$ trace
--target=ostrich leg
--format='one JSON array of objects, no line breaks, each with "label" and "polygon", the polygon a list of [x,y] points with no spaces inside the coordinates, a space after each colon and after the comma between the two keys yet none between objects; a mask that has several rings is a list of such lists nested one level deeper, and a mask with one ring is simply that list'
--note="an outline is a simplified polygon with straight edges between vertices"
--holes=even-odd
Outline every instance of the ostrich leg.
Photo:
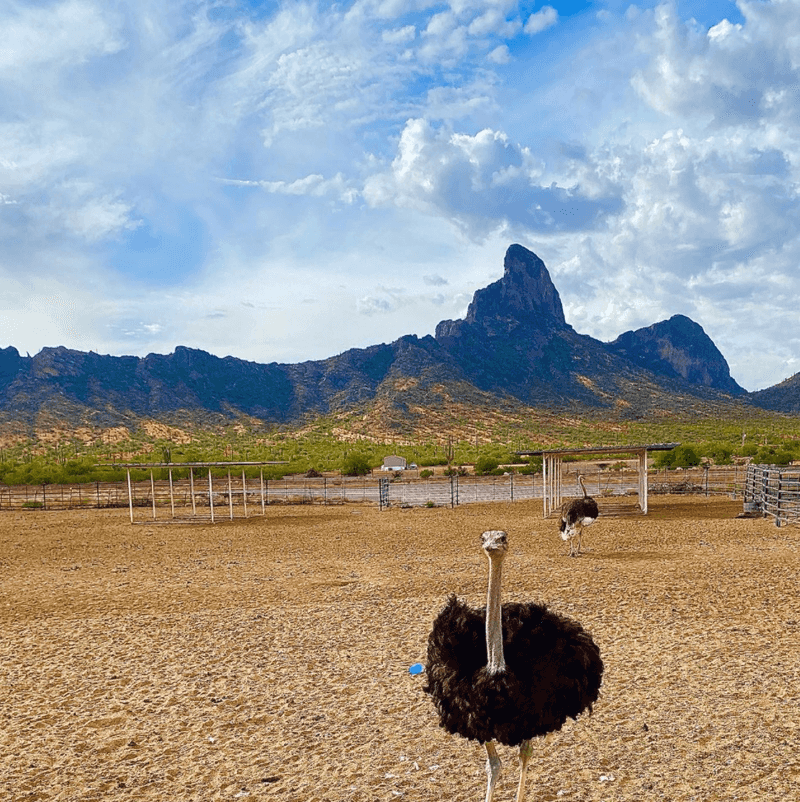
[{"label": "ostrich leg", "polygon": [[492,802],[494,795],[495,787],[501,773],[502,765],[493,741],[489,741],[484,744],[487,752],[487,759],[486,768],[488,783],[485,802]]},{"label": "ostrich leg", "polygon": [[531,756],[533,751],[533,747],[532,740],[523,741],[520,747],[519,759],[520,763],[520,776],[516,799],[516,802],[523,802],[525,794],[525,783],[528,765]]}]

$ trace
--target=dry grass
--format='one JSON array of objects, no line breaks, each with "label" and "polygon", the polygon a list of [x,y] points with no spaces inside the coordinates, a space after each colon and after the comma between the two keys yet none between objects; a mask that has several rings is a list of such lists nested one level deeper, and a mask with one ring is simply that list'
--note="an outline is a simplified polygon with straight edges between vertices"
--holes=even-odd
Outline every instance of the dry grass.
[{"label": "dry grass", "polygon": [[[602,650],[607,674],[596,710],[539,746],[529,784],[532,800],[792,800],[800,787],[800,601],[797,594],[800,531],[758,520],[736,520],[741,503],[700,498],[657,497],[648,517],[601,518],[585,535],[591,551],[576,561],[564,556],[555,521],[539,518],[539,503],[472,505],[451,510],[294,507],[271,508],[266,518],[207,526],[129,526],[124,511],[4,514],[0,516],[0,739],[0,788],[9,800],[266,800],[478,802],[485,786],[482,748],[439,731],[421,678],[409,675],[408,665],[423,659],[428,627],[448,592],[455,590],[476,604],[483,603],[486,568],[476,540],[483,529],[504,527],[511,536],[506,598],[543,600],[591,629]],[[514,798],[515,755],[503,749],[506,768],[496,802]]]}]

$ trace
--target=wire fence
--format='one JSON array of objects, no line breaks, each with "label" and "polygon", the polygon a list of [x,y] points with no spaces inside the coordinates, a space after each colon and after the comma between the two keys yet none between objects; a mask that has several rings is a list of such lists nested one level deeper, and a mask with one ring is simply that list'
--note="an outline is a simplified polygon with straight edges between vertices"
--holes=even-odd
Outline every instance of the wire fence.
[{"label": "wire fence", "polygon": [[[143,508],[136,516],[154,519],[176,519],[210,516],[213,509],[217,517],[248,517],[263,513],[270,504],[373,504],[381,507],[456,506],[470,503],[523,501],[543,498],[542,474],[490,476],[437,476],[424,479],[406,472],[387,476],[378,474],[362,477],[327,476],[312,478],[293,476],[271,480],[247,479],[243,476],[215,477],[210,486],[207,478],[132,481],[129,495],[126,481],[79,484],[0,486],[0,511],[23,510],[62,510],[96,508]],[[735,496],[743,493],[747,472],[743,465],[679,470],[651,469],[647,472],[650,494],[724,494]],[[636,495],[639,476],[634,468],[588,469],[578,464],[564,464],[563,488],[566,497],[577,497],[582,493],[577,482],[578,473],[584,476],[588,494],[597,498]]]},{"label": "wire fence", "polygon": [[749,465],[747,471],[744,494],[744,505],[745,511],[773,517],[777,526],[787,523],[800,523],[800,467],[782,467],[758,465]]}]

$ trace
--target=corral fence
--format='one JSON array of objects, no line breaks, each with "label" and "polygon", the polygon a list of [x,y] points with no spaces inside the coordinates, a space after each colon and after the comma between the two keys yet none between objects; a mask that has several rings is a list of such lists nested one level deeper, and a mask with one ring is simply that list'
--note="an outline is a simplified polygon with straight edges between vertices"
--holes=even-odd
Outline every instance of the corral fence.
[{"label": "corral fence", "polygon": [[759,465],[748,465],[744,493],[744,508],[746,512],[760,513],[765,517],[772,516],[777,526],[787,523],[800,523],[800,467],[782,467]]},{"label": "corral fence", "polygon": [[[23,510],[56,510],[136,507],[138,519],[160,520],[210,518],[212,506],[217,518],[248,517],[261,514],[269,504],[321,504],[330,505],[350,503],[372,504],[382,507],[451,507],[471,503],[541,499],[543,491],[542,475],[466,476],[419,478],[409,473],[399,475],[355,477],[329,476],[314,478],[290,476],[280,479],[245,479],[241,476],[215,477],[210,487],[207,478],[132,481],[129,498],[127,481],[16,486],[0,486],[0,511]],[[742,465],[680,470],[649,469],[650,494],[725,494],[735,496],[744,491],[745,469]],[[637,494],[638,472],[630,468],[587,470],[576,464],[577,471],[584,476],[588,493],[599,499]],[[565,465],[563,491],[567,498],[581,495],[576,470]]]}]

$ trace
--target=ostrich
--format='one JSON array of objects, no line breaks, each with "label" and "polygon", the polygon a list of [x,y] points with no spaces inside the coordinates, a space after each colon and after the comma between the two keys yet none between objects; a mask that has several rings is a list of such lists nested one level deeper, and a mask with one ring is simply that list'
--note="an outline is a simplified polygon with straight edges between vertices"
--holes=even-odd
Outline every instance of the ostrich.
[{"label": "ostrich", "polygon": [[[562,540],[569,541],[570,550],[569,557],[580,555],[583,528],[592,524],[597,518],[599,514],[598,506],[595,500],[587,494],[582,474],[577,476],[583,492],[583,497],[564,503],[561,512],[560,531]],[[575,548],[575,539],[577,539],[577,548]]]},{"label": "ostrich", "polygon": [[447,732],[484,743],[488,758],[486,768],[488,779],[486,802],[491,802],[502,767],[495,742],[519,747],[520,775],[516,801],[523,802],[527,769],[533,750],[532,738],[560,730],[568,717],[575,718],[597,701],[603,670],[599,650],[588,633],[576,622],[548,610],[545,606],[532,603],[501,603],[501,571],[507,548],[507,533],[500,531],[484,531],[480,543],[489,560],[488,596],[486,609],[472,609],[452,594],[434,622],[428,641],[425,692],[431,695],[442,726]]}]

